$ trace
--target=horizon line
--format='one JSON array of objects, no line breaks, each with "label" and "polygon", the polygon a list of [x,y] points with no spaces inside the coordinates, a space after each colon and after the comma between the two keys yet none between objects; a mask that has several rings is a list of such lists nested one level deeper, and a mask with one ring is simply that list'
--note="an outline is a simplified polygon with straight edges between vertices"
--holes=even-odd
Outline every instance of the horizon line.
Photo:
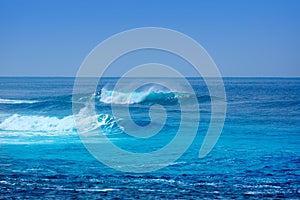
[{"label": "horizon line", "polygon": [[[4,76],[0,75],[0,78],[76,78],[76,76],[71,76],[55,75],[47,76],[43,75],[39,76],[40,75],[35,76],[27,75],[26,76],[12,75]],[[223,76],[219,78],[300,78],[300,76]],[[141,77],[135,76],[137,77],[125,77],[128,78],[180,78],[178,77]],[[100,78],[120,78],[123,76],[103,76]],[[198,76],[187,76],[184,78],[202,78],[204,77]],[[85,76],[83,77],[80,78],[99,78],[101,77],[87,76]],[[217,78],[215,77],[205,77],[208,78]],[[78,76],[77,78],[79,78]]]}]

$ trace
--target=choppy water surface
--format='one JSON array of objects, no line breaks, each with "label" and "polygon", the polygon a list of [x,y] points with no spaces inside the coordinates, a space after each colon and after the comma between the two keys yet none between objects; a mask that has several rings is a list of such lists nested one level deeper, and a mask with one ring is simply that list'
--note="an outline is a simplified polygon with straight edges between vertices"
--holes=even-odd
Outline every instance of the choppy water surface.
[{"label": "choppy water surface", "polygon": [[[233,197],[246,198],[300,198],[300,84],[300,79],[258,78],[224,78],[227,97],[227,116],[222,134],[217,144],[207,157],[199,160],[198,153],[209,123],[210,113],[210,102],[216,97],[210,97],[202,80],[196,79],[189,79],[196,93],[201,112],[201,119],[197,137],[186,153],[173,164],[158,171],[143,174],[125,173],[111,169],[100,163],[86,150],[77,133],[72,116],[72,100],[73,78],[0,78],[0,198],[55,198],[59,199],[74,198],[158,198],[229,198]],[[123,91],[111,98],[112,91],[105,86],[112,84],[118,79],[102,79],[96,93],[87,95],[87,98],[95,98],[99,128],[117,145],[129,151],[138,152],[149,152],[164,146],[173,138],[178,128],[180,112],[177,101],[188,101],[190,94],[165,90],[152,86],[139,90],[132,96]],[[168,118],[164,127],[158,135],[148,140],[141,140],[126,136],[119,124],[126,124],[126,119],[116,119],[111,116],[110,103],[121,105],[129,103],[132,117],[138,125],[148,125],[150,117],[146,114],[152,105],[160,104],[168,109]],[[185,130],[189,135],[188,126]],[[84,109],[86,107],[77,102]]]}]

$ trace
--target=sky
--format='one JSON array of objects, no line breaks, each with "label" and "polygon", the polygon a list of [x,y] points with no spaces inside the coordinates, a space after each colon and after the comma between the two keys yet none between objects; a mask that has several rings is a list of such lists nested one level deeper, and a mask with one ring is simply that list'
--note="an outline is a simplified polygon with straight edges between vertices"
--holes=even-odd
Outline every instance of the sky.
[{"label": "sky", "polygon": [[[227,0],[187,1],[155,0],[149,1],[143,0],[137,1],[133,0],[121,1],[112,0],[108,1],[51,0],[47,1],[29,0],[24,1],[8,0],[0,0],[0,76],[75,76],[81,64],[90,51],[102,41],[115,34],[130,29],[142,27],[162,27],[172,29],[183,33],[191,37],[204,47],[217,65],[223,77],[300,77],[300,1],[294,0],[239,1]],[[119,76],[117,68],[109,73],[113,76]],[[190,71],[182,66],[183,70]]]}]

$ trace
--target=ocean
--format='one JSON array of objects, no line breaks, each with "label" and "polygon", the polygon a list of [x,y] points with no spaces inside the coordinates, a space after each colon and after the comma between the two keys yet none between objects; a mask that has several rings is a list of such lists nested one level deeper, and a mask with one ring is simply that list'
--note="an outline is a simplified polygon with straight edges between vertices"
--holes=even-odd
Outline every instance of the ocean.
[{"label": "ocean", "polygon": [[[143,173],[130,171],[136,167],[147,169],[148,165],[136,166],[134,161],[126,165],[126,171],[121,167],[112,168],[103,163],[88,151],[75,125],[73,117],[72,101],[74,78],[10,77],[0,77],[0,199],[18,198],[23,199],[69,199],[73,198],[96,199],[103,198],[128,199],[132,198],[151,199],[205,199],[218,198],[222,199],[237,198],[259,199],[264,198],[281,198],[300,199],[300,78],[223,78],[226,94],[227,110],[224,126],[218,142],[205,158],[199,158],[199,151],[211,120],[211,101],[219,101],[210,95],[202,79],[196,78],[187,78],[195,93],[200,113],[197,134],[192,143],[179,158],[156,170]],[[189,94],[163,90],[154,85],[141,88],[132,97],[120,90],[114,99],[108,85],[114,85],[119,78],[102,78],[99,83],[96,92],[92,94],[85,94],[86,98],[90,98],[94,101],[97,114],[96,128],[86,130],[96,135],[101,132],[115,145],[127,151],[137,153],[148,153],[163,148],[175,137],[180,125],[180,116],[184,113],[180,109],[179,100],[189,102]],[[122,109],[124,105],[129,105],[131,118],[137,125],[147,127],[151,120],[149,112],[152,107],[158,104],[166,109],[166,121],[154,120],[153,130],[159,130],[157,135],[147,138],[136,138],[125,133],[129,123],[127,119],[114,117],[111,107],[111,103]],[[182,129],[188,138],[192,131],[189,123]],[[196,121],[192,111],[190,115],[185,115],[188,121]],[[87,108],[79,99],[75,104],[81,109]],[[117,160],[127,160],[120,155],[116,155]],[[100,140],[105,148],[106,140]],[[137,135],[144,131],[136,131]]]}]

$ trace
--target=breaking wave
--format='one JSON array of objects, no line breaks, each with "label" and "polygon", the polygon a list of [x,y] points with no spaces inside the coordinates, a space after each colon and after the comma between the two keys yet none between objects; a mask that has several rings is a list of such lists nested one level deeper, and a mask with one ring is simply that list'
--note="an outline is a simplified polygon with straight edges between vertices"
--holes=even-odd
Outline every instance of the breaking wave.
[{"label": "breaking wave", "polygon": [[100,95],[100,100],[102,103],[109,104],[142,104],[151,105],[155,104],[168,105],[175,105],[179,103],[179,101],[188,100],[188,99],[193,97],[193,94],[176,92],[170,91],[166,91],[160,90],[154,87],[147,88],[149,89],[139,91],[131,92],[122,92],[111,90],[107,90],[106,88],[102,88]]},{"label": "breaking wave", "polygon": [[[77,134],[77,130],[72,115],[59,118],[54,116],[26,115],[14,114],[4,119],[0,124],[0,136],[33,136],[37,135],[42,136],[49,136],[66,135]],[[102,131],[106,134],[115,133],[119,130],[116,122],[110,115],[106,114],[97,115],[97,128],[101,128]],[[88,121],[85,125],[88,126],[90,125]]]}]

